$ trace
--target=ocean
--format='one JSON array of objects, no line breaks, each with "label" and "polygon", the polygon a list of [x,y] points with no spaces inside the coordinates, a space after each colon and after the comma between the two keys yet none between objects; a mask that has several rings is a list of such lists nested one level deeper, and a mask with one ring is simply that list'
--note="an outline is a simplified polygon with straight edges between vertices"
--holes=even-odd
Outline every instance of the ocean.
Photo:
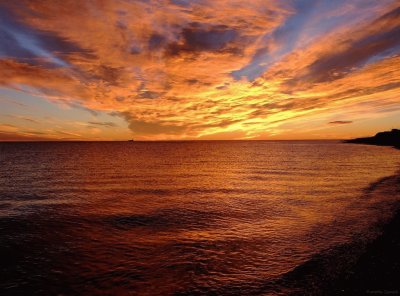
[{"label": "ocean", "polygon": [[[365,245],[379,234],[379,225],[391,218],[400,198],[391,180],[398,175],[400,151],[389,147],[348,144],[332,141],[186,141],[180,142],[68,142],[0,143],[0,295],[279,295],[319,293],[321,286],[334,279],[335,275],[345,272],[362,252]],[[345,245],[347,252],[338,251]]]}]

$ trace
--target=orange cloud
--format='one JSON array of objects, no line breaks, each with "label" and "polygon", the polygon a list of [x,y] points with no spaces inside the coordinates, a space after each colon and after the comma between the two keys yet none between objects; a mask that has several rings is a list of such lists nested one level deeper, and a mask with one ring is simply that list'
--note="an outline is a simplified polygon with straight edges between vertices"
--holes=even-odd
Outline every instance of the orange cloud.
[{"label": "orange cloud", "polygon": [[[78,5],[76,1],[64,1],[62,6],[53,1],[41,1],[21,0],[18,4],[8,3],[0,5],[3,17],[3,36],[8,42],[0,58],[0,85],[37,95],[62,104],[78,104],[89,110],[107,112],[125,119],[135,138],[153,140],[158,139],[259,138],[264,135],[286,133],[291,123],[319,120],[330,122],[342,112],[354,121],[367,113],[378,117],[398,110],[399,103],[399,41],[400,9],[394,0],[366,5],[361,1],[339,1],[335,6],[329,1],[304,4],[291,1],[192,1],[84,1]],[[77,132],[74,137],[87,136],[87,133]],[[101,123],[93,123],[89,126],[107,127]]]}]

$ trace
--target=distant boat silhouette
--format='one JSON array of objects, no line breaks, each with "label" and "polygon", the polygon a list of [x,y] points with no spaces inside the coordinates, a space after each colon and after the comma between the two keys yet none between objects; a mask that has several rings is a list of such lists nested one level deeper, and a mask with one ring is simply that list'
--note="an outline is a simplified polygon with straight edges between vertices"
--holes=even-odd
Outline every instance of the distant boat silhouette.
[{"label": "distant boat silhouette", "polygon": [[130,140],[127,141],[129,142],[134,142],[134,139],[130,139]]}]

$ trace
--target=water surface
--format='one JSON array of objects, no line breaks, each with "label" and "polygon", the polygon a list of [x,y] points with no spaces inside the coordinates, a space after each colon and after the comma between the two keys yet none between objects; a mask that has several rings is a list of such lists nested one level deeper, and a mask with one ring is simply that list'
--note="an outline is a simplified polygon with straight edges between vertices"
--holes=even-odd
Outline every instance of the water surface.
[{"label": "water surface", "polygon": [[51,294],[193,295],[200,294],[225,295],[286,294],[290,292],[290,283],[279,280],[315,255],[358,238],[372,236],[371,225],[390,216],[394,204],[399,198],[398,194],[374,194],[376,187],[397,171],[400,160],[400,151],[391,148],[330,142],[282,141],[205,141],[198,142],[23,143],[0,143],[0,248],[2,259],[0,275],[1,294]]}]

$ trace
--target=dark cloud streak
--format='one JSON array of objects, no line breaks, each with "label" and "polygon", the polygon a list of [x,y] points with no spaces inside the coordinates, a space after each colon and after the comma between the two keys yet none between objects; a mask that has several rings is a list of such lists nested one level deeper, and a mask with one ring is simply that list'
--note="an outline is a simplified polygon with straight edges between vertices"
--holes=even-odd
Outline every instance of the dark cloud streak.
[{"label": "dark cloud streak", "polygon": [[88,122],[88,124],[93,125],[108,127],[116,127],[117,125],[115,123],[111,122]]},{"label": "dark cloud streak", "polygon": [[349,124],[353,123],[353,121],[339,120],[335,121],[328,122],[330,123],[328,124],[336,125],[340,125]]}]

